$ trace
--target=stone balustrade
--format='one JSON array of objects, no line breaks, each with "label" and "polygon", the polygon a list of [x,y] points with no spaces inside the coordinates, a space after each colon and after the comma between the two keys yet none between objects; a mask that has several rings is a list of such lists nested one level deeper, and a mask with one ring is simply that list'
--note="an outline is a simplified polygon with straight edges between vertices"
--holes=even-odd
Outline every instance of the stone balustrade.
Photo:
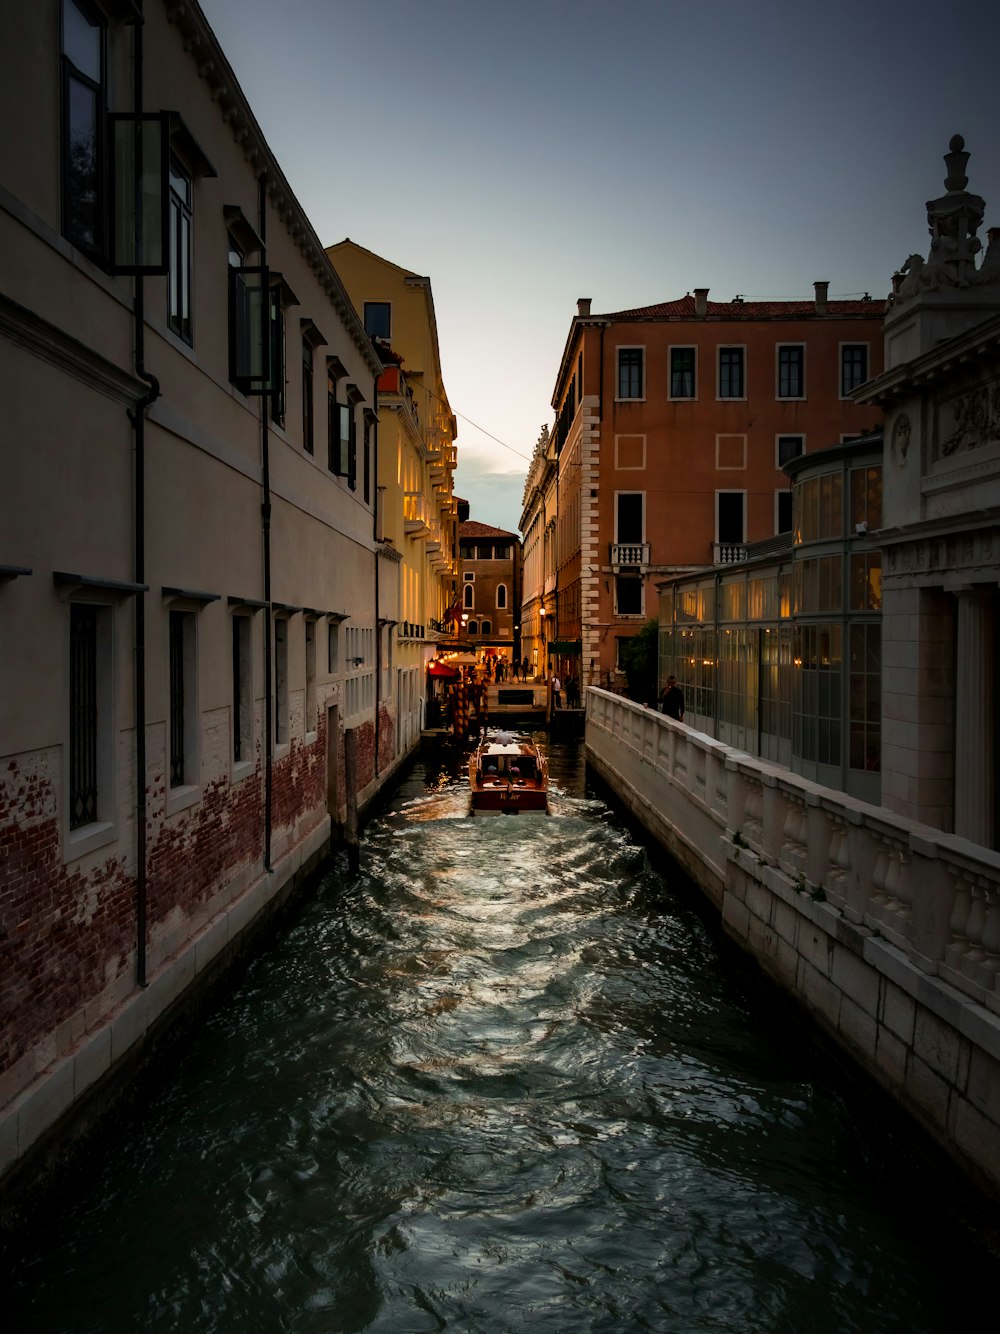
[{"label": "stone balustrade", "polygon": [[913,822],[745,754],[608,691],[588,690],[588,744],[591,730],[603,732],[676,787],[714,819],[718,832],[734,847],[744,847],[761,864],[779,869],[801,893],[826,903],[850,921],[893,943],[920,971],[937,976],[1000,1016],[1000,855],[953,835]]}]

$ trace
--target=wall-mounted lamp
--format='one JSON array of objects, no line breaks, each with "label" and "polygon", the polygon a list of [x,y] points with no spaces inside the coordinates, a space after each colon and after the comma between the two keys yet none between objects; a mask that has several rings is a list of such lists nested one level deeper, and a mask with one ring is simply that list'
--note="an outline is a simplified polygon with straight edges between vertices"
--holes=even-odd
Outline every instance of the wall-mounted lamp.
[{"label": "wall-mounted lamp", "polygon": [[541,607],[539,611],[540,617],[544,619],[547,613],[545,608]]},{"label": "wall-mounted lamp", "polygon": [[355,657],[349,660],[355,668],[362,666],[364,663],[364,659],[361,657]]}]

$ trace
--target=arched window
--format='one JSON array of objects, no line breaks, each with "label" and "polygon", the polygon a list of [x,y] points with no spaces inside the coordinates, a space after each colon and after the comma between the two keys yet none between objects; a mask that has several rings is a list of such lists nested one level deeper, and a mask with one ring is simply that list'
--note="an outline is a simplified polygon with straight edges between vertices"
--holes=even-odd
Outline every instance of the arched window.
[{"label": "arched window", "polygon": [[481,624],[481,634],[485,636],[491,633],[492,626],[490,620],[483,620]]},{"label": "arched window", "polygon": [[498,609],[506,609],[507,605],[507,589],[505,584],[501,583],[497,585],[496,594],[496,605]]},{"label": "arched window", "polygon": [[475,591],[473,583],[466,583],[463,589],[463,607],[466,609],[472,609],[474,606],[474,593]]},{"label": "arched window", "polygon": [[468,623],[467,631],[469,635],[477,635],[479,632],[479,625],[477,620],[470,620]]}]

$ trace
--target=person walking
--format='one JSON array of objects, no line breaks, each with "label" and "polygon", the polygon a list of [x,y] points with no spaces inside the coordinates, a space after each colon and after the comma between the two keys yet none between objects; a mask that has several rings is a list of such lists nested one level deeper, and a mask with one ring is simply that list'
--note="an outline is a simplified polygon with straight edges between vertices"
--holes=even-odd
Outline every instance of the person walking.
[{"label": "person walking", "polygon": [[525,682],[527,682],[529,678],[529,660],[526,654],[522,662],[522,677]]},{"label": "person walking", "polygon": [[556,709],[561,708],[561,682],[558,674],[554,674],[552,678],[553,704]]},{"label": "person walking", "polygon": [[661,707],[664,714],[678,721],[683,721],[684,715],[684,698],[675,676],[670,675],[660,698]]}]

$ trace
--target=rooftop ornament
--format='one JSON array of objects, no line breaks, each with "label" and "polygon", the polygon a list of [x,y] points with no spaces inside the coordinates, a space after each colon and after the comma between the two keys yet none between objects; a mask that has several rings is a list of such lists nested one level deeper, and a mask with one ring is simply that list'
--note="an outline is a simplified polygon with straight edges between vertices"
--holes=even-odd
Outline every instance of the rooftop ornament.
[{"label": "rooftop ornament", "polygon": [[910,255],[894,278],[894,303],[898,304],[924,292],[983,285],[1000,281],[1000,237],[994,228],[989,233],[990,244],[981,267],[977,270],[975,257],[983,246],[976,233],[983,221],[986,201],[967,191],[966,168],[969,156],[962,135],[954,135],[950,142],[949,151],[944,157],[947,173],[944,183],[947,194],[927,202],[927,219],[931,242],[927,260],[918,254]]}]

